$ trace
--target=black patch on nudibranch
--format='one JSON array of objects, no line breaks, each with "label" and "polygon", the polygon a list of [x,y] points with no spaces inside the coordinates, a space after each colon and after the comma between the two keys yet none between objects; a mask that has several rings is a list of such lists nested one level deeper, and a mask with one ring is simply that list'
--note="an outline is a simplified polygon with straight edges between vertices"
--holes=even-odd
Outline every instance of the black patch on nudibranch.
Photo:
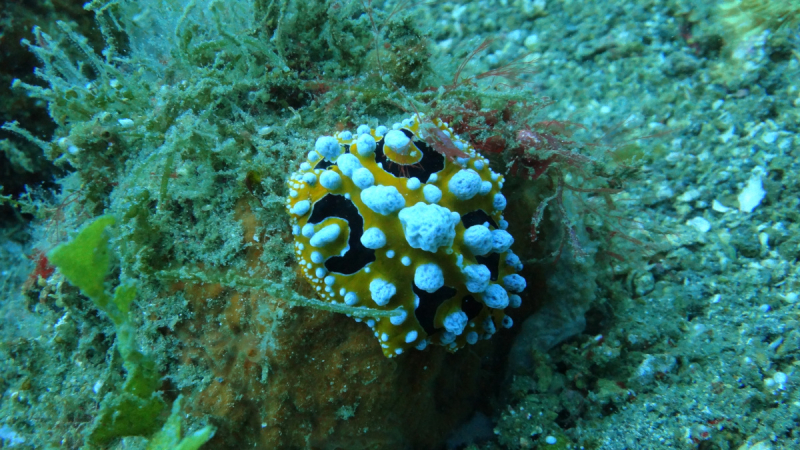
[{"label": "black patch on nudibranch", "polygon": [[467,315],[468,319],[471,320],[478,316],[484,306],[479,302],[474,299],[470,294],[462,298],[461,308],[463,312]]},{"label": "black patch on nudibranch", "polygon": [[444,286],[432,293],[420,289],[414,284],[412,284],[413,292],[420,298],[419,306],[415,312],[415,316],[422,327],[429,336],[437,330],[434,326],[434,321],[438,307],[446,300],[455,296],[457,292],[454,288],[448,286]]},{"label": "black patch on nudibranch", "polygon": [[383,150],[384,146],[384,138],[381,138],[376,144],[375,155],[377,163],[381,163],[384,170],[399,178],[409,178],[416,177],[423,183],[427,182],[431,174],[441,171],[444,168],[445,162],[444,156],[433,149],[415,135],[410,130],[404,129],[400,129],[412,142],[421,153],[422,157],[420,161],[415,164],[409,165],[399,164],[387,158]]},{"label": "black patch on nudibranch", "polygon": [[484,211],[480,209],[462,215],[461,220],[465,228],[468,228],[475,225],[482,225],[487,222],[489,223],[491,227],[497,229],[498,227],[496,223],[489,214]]},{"label": "black patch on nudibranch", "polygon": [[323,170],[334,165],[334,163],[328,160],[324,159],[320,160],[314,168],[314,169],[318,169]]},{"label": "black patch on nudibranch", "polygon": [[348,240],[349,250],[342,256],[333,256],[327,259],[324,264],[327,271],[348,275],[355,273],[376,259],[374,250],[365,248],[360,240],[363,233],[363,219],[353,202],[342,195],[328,194],[314,204],[308,223],[317,224],[330,217],[337,217],[347,220],[350,232]]},{"label": "black patch on nudibranch", "polygon": [[476,256],[477,262],[486,266],[490,270],[491,276],[491,280],[495,282],[498,278],[499,270],[499,264],[500,254],[493,252],[485,256]]}]

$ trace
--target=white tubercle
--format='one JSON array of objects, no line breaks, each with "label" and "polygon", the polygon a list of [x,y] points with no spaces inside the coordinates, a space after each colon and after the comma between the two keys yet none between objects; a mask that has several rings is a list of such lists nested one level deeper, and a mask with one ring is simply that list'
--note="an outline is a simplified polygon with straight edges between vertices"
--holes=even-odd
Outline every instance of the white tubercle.
[{"label": "white tubercle", "polygon": [[491,274],[490,270],[484,264],[477,264],[475,265],[470,265],[464,268],[463,271],[467,278],[466,283],[467,290],[472,293],[482,293],[489,285]]},{"label": "white tubercle", "polygon": [[493,239],[492,232],[486,227],[482,225],[473,225],[466,230],[463,236],[465,246],[476,256],[482,256],[487,254],[493,250]]},{"label": "white tubercle", "polygon": [[302,216],[306,214],[310,209],[310,202],[307,200],[303,200],[296,203],[290,212],[298,216]]},{"label": "white tubercle", "polygon": [[323,228],[315,233],[310,239],[309,244],[313,247],[323,247],[331,243],[337,239],[341,231],[339,224],[332,224]]},{"label": "white tubercle", "polygon": [[442,192],[439,188],[434,185],[426,184],[423,188],[423,194],[426,201],[430,203],[437,203],[441,200],[442,196]]},{"label": "white tubercle", "polygon": [[361,168],[362,164],[356,156],[350,153],[345,153],[337,158],[336,163],[342,173],[343,174],[348,177],[352,177],[353,172],[357,169]]},{"label": "white tubercle", "polygon": [[509,300],[507,291],[502,287],[496,284],[491,284],[482,294],[483,300],[488,308],[503,309],[508,306]]},{"label": "white tubercle", "polygon": [[444,285],[444,277],[443,272],[439,266],[433,263],[421,264],[416,268],[414,278],[414,283],[418,288],[430,293],[432,293],[436,291]]},{"label": "white tubercle", "polygon": [[384,144],[395,152],[401,154],[406,154],[410,146],[411,140],[401,131],[396,129],[390,131],[385,135],[384,140]]},{"label": "white tubercle", "polygon": [[431,205],[420,202],[411,207],[404,208],[399,212],[398,217],[402,224],[405,237],[411,247],[435,253],[440,247],[448,247],[452,245],[455,235],[455,227],[460,219],[458,214],[438,205]]},{"label": "white tubercle", "polygon": [[353,171],[351,178],[354,184],[359,188],[363,190],[370,187],[374,185],[374,175],[367,169],[362,167]]},{"label": "white tubercle", "polygon": [[334,161],[341,153],[341,149],[338,140],[332,136],[320,136],[315,143],[315,149],[325,160]]},{"label": "white tubercle", "polygon": [[466,314],[462,311],[457,311],[451,313],[444,318],[443,324],[446,330],[456,335],[461,335],[465,328],[468,323],[468,318]]},{"label": "white tubercle", "polygon": [[342,186],[341,176],[337,173],[330,170],[326,170],[322,172],[319,178],[320,184],[327,189],[333,191],[337,190]]},{"label": "white tubercle", "polygon": [[396,287],[391,283],[385,280],[379,278],[375,278],[370,283],[369,288],[373,301],[379,306],[385,306],[396,293]]},{"label": "white tubercle", "polygon": [[363,203],[374,212],[385,216],[402,209],[405,205],[405,199],[394,186],[377,185],[368,188],[361,191],[360,197]]},{"label": "white tubercle", "polygon": [[480,191],[482,181],[479,174],[473,170],[469,169],[462,169],[454,175],[448,182],[448,190],[457,198],[462,201],[471,199],[473,197]]},{"label": "white tubercle", "polygon": [[369,249],[379,249],[386,245],[386,236],[379,228],[373,227],[364,231],[360,239],[361,243],[365,247]]}]

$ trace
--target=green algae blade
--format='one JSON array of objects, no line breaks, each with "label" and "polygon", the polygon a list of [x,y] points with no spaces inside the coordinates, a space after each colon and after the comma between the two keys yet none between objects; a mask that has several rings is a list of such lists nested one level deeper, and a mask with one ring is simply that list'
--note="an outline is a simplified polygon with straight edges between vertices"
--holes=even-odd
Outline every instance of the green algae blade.
[{"label": "green algae blade", "polygon": [[115,223],[114,217],[106,215],[100,217],[83,229],[72,241],[58,246],[48,254],[48,258],[61,272],[70,283],[77,287],[100,306],[104,307],[108,300],[108,296],[105,291],[104,282],[109,270],[109,260],[108,237],[105,229]]},{"label": "green algae blade", "polygon": [[208,426],[202,428],[181,439],[181,406],[182,396],[179,396],[173,403],[170,416],[160,431],[156,433],[147,445],[146,450],[195,450],[199,448],[213,437],[215,431],[214,427]]}]

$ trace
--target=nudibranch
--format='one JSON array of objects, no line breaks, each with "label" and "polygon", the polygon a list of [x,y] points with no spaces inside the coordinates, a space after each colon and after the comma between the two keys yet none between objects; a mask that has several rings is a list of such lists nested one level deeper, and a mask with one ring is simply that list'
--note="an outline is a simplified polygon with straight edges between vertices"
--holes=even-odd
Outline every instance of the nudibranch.
[{"label": "nudibranch", "polygon": [[[411,348],[422,349],[431,344],[442,345],[452,351],[491,337],[499,327],[510,327],[514,321],[503,312],[506,307],[518,307],[522,301],[519,295],[526,286],[526,280],[516,273],[523,268],[519,258],[510,249],[513,242],[502,214],[508,202],[501,192],[504,177],[490,169],[488,161],[440,120],[416,115],[390,127],[361,125],[354,136],[350,131],[319,137],[299,169],[288,179],[289,195],[285,203],[291,219],[295,250],[300,268],[324,302],[395,312],[390,318],[361,318],[374,332],[387,358]],[[433,149],[424,138],[435,125],[465,157],[449,158]]]}]

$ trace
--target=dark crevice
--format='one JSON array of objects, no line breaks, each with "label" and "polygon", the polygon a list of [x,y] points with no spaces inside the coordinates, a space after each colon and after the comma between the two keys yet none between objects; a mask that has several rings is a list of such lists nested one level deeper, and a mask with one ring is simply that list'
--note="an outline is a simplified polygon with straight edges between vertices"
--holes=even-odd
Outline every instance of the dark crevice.
[{"label": "dark crevice", "polygon": [[471,320],[478,316],[484,306],[479,302],[475,300],[473,296],[468,295],[463,297],[461,307],[462,311],[465,312],[469,320]]},{"label": "dark crevice", "polygon": [[433,334],[436,330],[434,326],[434,321],[438,307],[446,300],[455,296],[457,292],[455,288],[445,286],[432,293],[419,289],[416,285],[412,285],[413,291],[420,299],[419,306],[415,312],[417,320],[428,335]]},{"label": "dark crevice", "polygon": [[334,163],[328,160],[322,159],[324,160],[319,161],[315,167],[313,168],[322,170],[334,165]]},{"label": "dark crevice", "polygon": [[465,228],[468,228],[475,225],[482,225],[487,222],[490,224],[490,227],[497,229],[498,227],[496,223],[489,214],[484,211],[479,209],[462,215],[461,220]]},{"label": "dark crevice", "polygon": [[500,254],[493,252],[485,256],[476,256],[477,262],[486,266],[490,270],[491,276],[491,280],[495,282],[498,278],[499,272],[499,262]]},{"label": "dark crevice", "polygon": [[348,275],[355,273],[376,259],[374,250],[365,248],[360,240],[363,233],[363,219],[352,201],[341,195],[328,194],[314,204],[308,223],[317,224],[330,217],[337,217],[347,221],[350,232],[348,240],[349,250],[342,256],[332,256],[325,261],[325,266],[328,271]]}]

